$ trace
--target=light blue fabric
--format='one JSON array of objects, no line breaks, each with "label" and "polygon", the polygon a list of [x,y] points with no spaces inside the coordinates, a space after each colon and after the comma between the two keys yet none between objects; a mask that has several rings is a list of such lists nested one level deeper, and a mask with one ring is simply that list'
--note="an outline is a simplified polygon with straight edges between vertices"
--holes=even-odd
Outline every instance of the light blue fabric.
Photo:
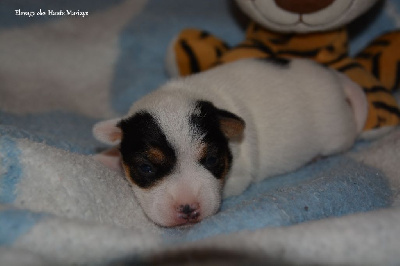
[{"label": "light blue fabric", "polygon": [[42,214],[30,212],[31,211],[12,209],[0,211],[0,246],[9,246],[13,244],[16,239],[20,236],[26,233],[39,221],[47,215]]},{"label": "light blue fabric", "polygon": [[[234,18],[230,14],[228,1],[220,1],[206,0],[199,2],[193,1],[189,4],[184,0],[166,0],[164,1],[150,1],[146,6],[142,14],[132,20],[125,26],[120,39],[121,52],[116,67],[115,76],[113,82],[113,106],[118,112],[125,113],[133,102],[145,94],[161,85],[168,78],[165,72],[164,63],[164,59],[168,45],[181,29],[192,27],[196,27],[209,31],[230,43],[235,43],[239,42],[244,32],[236,25]],[[195,14],[207,14],[207,20]]]},{"label": "light blue fabric", "polygon": [[1,135],[7,135],[16,138],[27,138],[39,142],[43,142],[49,145],[73,152],[85,154],[94,154],[97,150],[98,142],[92,137],[92,126],[97,120],[97,119],[71,113],[56,111],[46,113],[19,115],[0,111],[0,131]]},{"label": "light blue fabric", "polygon": [[[6,136],[0,136],[0,152],[3,156],[0,160],[1,165],[5,170],[2,174],[0,178],[0,204],[8,203],[12,203],[14,201],[16,192],[15,189],[16,184],[20,181],[22,171],[20,162],[19,161],[19,157],[20,151],[14,141],[10,137]],[[4,131],[0,133],[4,133]]]}]

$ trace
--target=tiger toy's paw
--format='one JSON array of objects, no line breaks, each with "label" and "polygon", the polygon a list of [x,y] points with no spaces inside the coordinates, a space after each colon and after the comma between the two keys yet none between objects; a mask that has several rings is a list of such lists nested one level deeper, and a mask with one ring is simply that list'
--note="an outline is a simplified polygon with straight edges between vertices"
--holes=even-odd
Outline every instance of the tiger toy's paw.
[{"label": "tiger toy's paw", "polygon": [[168,48],[165,63],[167,72],[171,77],[184,76],[203,71],[212,67],[217,61],[220,56],[229,49],[225,42],[207,32],[195,29],[186,29],[173,39]]}]

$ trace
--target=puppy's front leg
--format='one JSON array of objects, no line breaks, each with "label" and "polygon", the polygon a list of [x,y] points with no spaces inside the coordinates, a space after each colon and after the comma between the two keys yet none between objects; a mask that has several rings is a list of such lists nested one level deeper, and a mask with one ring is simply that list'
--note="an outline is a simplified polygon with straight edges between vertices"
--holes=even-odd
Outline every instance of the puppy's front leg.
[{"label": "puppy's front leg", "polygon": [[239,164],[233,164],[232,168],[231,173],[225,182],[225,184],[223,190],[223,198],[226,198],[232,196],[238,195],[240,194],[249,186],[253,179],[250,173],[246,172],[243,167],[239,167]]},{"label": "puppy's front leg", "polygon": [[121,157],[120,152],[118,147],[114,147],[92,156],[97,161],[98,161],[107,167],[118,172],[123,173]]}]

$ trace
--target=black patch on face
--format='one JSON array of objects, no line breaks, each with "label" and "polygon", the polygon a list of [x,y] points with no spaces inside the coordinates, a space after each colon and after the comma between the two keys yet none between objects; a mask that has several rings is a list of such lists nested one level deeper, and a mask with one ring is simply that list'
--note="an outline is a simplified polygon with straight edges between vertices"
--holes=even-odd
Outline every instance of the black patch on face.
[{"label": "black patch on face", "polygon": [[173,170],[177,160],[175,152],[167,140],[165,135],[152,115],[147,112],[139,112],[131,117],[123,120],[118,125],[123,133],[120,148],[123,163],[129,170],[129,174],[132,181],[141,188],[149,188],[154,185]]},{"label": "black patch on face", "polygon": [[205,101],[198,101],[195,106],[200,110],[200,114],[193,114],[190,119],[190,125],[201,133],[199,134],[205,134],[203,141],[206,145],[205,152],[200,159],[199,163],[212,173],[217,179],[223,178],[227,171],[230,169],[232,161],[232,156],[228,144],[228,139],[226,138],[221,130],[219,117],[222,112],[226,115],[235,115],[225,111],[216,108],[211,102]]}]

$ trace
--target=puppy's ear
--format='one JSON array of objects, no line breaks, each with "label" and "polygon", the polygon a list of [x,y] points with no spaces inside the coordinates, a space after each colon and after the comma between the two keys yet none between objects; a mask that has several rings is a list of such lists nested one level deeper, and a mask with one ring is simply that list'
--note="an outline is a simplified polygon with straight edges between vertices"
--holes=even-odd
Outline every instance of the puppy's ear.
[{"label": "puppy's ear", "polygon": [[98,140],[106,144],[115,145],[119,144],[121,141],[122,135],[122,131],[120,127],[118,125],[121,120],[120,118],[115,118],[117,119],[113,119],[100,122],[94,125],[93,130],[93,134],[97,140]]},{"label": "puppy's ear", "polygon": [[229,140],[234,141],[238,141],[242,139],[243,137],[245,126],[245,122],[243,119],[236,115],[228,111],[220,109],[218,109],[218,116],[220,124],[220,127],[223,133]]}]

